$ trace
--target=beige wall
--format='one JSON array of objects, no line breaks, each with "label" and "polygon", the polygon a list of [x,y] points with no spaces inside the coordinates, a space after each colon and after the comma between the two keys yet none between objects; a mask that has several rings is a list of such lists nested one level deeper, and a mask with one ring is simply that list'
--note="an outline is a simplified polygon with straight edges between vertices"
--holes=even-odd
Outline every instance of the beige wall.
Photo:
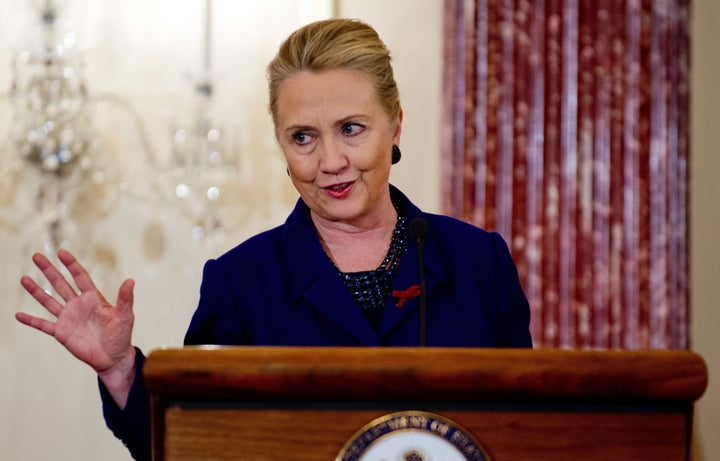
[{"label": "beige wall", "polygon": [[697,409],[693,454],[696,461],[709,461],[720,459],[720,397],[718,385],[720,378],[720,336],[717,331],[720,324],[720,307],[718,303],[718,288],[720,284],[720,246],[718,239],[720,224],[720,205],[718,201],[718,175],[720,171],[720,156],[718,152],[718,132],[720,125],[720,3],[715,0],[698,0],[693,2],[691,48],[691,183],[691,265],[692,347],[704,357],[709,367],[709,387],[699,402]]},{"label": "beige wall", "polygon": [[[298,1],[297,10],[284,0],[280,7],[269,2],[260,28],[271,37],[261,42],[247,37],[257,24],[243,22],[237,10],[220,21],[226,42],[216,58],[223,63],[219,76],[220,116],[246,129],[238,146],[245,156],[246,175],[242,176],[237,223],[229,227],[226,240],[216,245],[196,244],[188,239],[189,225],[179,210],[140,200],[123,200],[89,232],[89,241],[95,246],[105,243],[115,249],[116,263],[106,276],[108,286],[115,287],[118,279],[130,276],[137,278],[135,342],[147,351],[162,344],[178,345],[195,306],[202,262],[225,247],[283,219],[293,199],[265,112],[262,68],[280,39],[294,27],[333,6],[341,15],[360,17],[375,25],[393,52],[405,115],[402,141],[403,159],[393,173],[392,181],[408,192],[425,210],[439,211],[439,144],[442,0],[372,0]],[[71,358],[50,340],[15,324],[11,314],[17,309],[34,309],[16,288],[19,275],[28,271],[27,256],[39,247],[39,238],[29,226],[10,230],[2,227],[6,202],[0,201],[0,313],[0,415],[0,458],[14,461],[53,459],[60,461],[82,459],[129,460],[127,452],[103,426],[95,380],[91,370]],[[185,40],[197,30],[197,2],[177,2],[173,0],[107,0],[103,3],[74,1],[87,7],[83,18],[95,24],[83,29],[92,46],[88,52],[90,92],[119,92],[127,96],[146,120],[157,152],[165,150],[166,112],[186,108],[187,72],[194,66],[192,40]],[[720,441],[715,433],[720,424],[720,404],[714,384],[717,380],[718,340],[715,331],[719,314],[713,305],[714,289],[720,280],[720,253],[714,238],[720,225],[720,207],[716,205],[714,172],[720,171],[720,161],[714,151],[720,103],[718,51],[715,44],[720,43],[720,3],[713,0],[694,1],[693,29],[692,260],[692,305],[694,348],[706,357],[711,373],[711,387],[698,405],[695,433],[695,461],[720,460]],[[8,88],[10,75],[7,63],[15,42],[28,36],[8,12],[20,10],[13,0],[0,1],[0,94]],[[150,258],[143,244],[162,241],[163,252]],[[217,9],[240,4],[237,0],[217,0]],[[119,47],[117,34],[130,37]],[[0,107],[0,134],[5,119]],[[172,9],[172,18],[163,17]]]},{"label": "beige wall", "polygon": [[[241,170],[230,193],[234,204],[224,216],[225,238],[214,242],[193,242],[187,211],[157,192],[167,193],[156,172],[147,167],[142,142],[129,114],[115,105],[93,121],[110,162],[127,175],[123,180],[123,196],[106,210],[81,204],[72,209],[79,222],[65,245],[82,253],[110,298],[124,277],[136,278],[134,342],[146,351],[162,345],[179,345],[196,303],[203,261],[257,232],[283,221],[296,196],[285,174],[285,166],[274,139],[266,107],[264,68],[280,41],[300,24],[330,15],[334,8],[344,15],[362,17],[375,24],[393,52],[405,114],[402,140],[403,160],[393,171],[392,181],[408,192],[426,210],[437,211],[440,93],[441,2],[426,0],[336,2],[329,0],[213,0],[216,12],[214,53],[216,93],[213,116],[224,123],[225,130],[240,132],[232,141],[241,158]],[[43,249],[42,227],[34,211],[34,181],[14,189],[3,174],[13,153],[7,143],[0,143],[0,371],[0,459],[11,461],[46,460],[129,460],[128,452],[103,425],[96,381],[91,369],[73,359],[53,341],[16,323],[12,317],[16,309],[43,315],[19,288],[20,275],[31,272],[29,255]],[[91,97],[119,96],[138,114],[148,136],[151,157],[163,161],[168,155],[170,127],[188,122],[193,112],[191,79],[199,74],[202,2],[169,0],[68,0],[85,61],[87,86]],[[4,94],[9,90],[12,76],[9,64],[12,56],[32,37],[31,5],[44,2],[0,1],[0,140],[6,136],[11,117]]]}]

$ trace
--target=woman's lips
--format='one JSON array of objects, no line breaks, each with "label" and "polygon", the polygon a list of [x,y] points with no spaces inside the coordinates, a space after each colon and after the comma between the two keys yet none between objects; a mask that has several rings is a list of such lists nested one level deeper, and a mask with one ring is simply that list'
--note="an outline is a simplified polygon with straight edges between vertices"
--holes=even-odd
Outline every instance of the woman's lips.
[{"label": "woman's lips", "polygon": [[335,184],[324,188],[328,194],[334,198],[343,198],[347,196],[351,191],[354,184],[354,181],[350,182],[347,182]]}]

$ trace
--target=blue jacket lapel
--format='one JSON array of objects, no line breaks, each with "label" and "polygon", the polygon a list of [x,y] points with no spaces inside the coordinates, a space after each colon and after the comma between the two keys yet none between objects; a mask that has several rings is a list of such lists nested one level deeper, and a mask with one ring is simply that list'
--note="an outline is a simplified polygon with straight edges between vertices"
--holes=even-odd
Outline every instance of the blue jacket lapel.
[{"label": "blue jacket lapel", "polygon": [[[438,247],[431,228],[424,244],[424,263],[426,290],[426,299],[432,299],[431,294],[439,285],[448,283],[447,273],[441,262],[440,251]],[[381,321],[378,333],[381,338],[389,334],[399,326],[410,314],[419,309],[420,300],[419,296],[407,297],[403,303],[399,296],[390,296],[387,303],[385,312]],[[408,242],[407,250],[396,272],[392,288],[394,292],[405,292],[415,286],[419,292],[420,276],[418,262],[418,246],[413,242]],[[409,202],[405,196],[397,192],[401,197],[393,197],[406,207],[403,211],[408,223],[414,218],[423,214],[420,210]]]},{"label": "blue jacket lapel", "polygon": [[358,308],[350,308],[357,305],[340,278],[336,269],[321,247],[307,207],[300,199],[286,222],[284,238],[285,250],[288,257],[291,294],[295,303],[303,299],[354,337],[364,345],[380,345],[380,341]]},{"label": "blue jacket lapel", "polygon": [[[377,335],[372,329],[358,308],[353,309],[347,306],[357,306],[351,295],[338,275],[337,270],[325,253],[320,244],[307,207],[302,200],[298,200],[295,208],[288,218],[284,230],[284,243],[289,265],[288,277],[290,278],[291,294],[295,303],[303,299],[365,345],[376,346],[383,344],[380,339],[392,332],[413,312],[418,309],[420,297],[409,297],[401,307],[397,307],[398,297],[389,296]],[[426,293],[429,300],[432,292],[439,284],[447,283],[447,274],[440,257],[440,250],[431,228],[424,246],[424,260],[426,280]],[[418,250],[414,242],[408,242],[407,250],[397,269],[392,289],[403,291],[419,283]],[[391,186],[393,199],[409,223],[414,218],[424,214],[400,192]]]}]

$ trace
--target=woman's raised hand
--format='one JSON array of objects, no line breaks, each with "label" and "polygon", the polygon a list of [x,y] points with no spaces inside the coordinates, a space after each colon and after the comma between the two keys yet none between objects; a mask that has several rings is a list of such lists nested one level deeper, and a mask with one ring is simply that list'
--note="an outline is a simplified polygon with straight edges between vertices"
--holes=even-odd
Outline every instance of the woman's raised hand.
[{"label": "woman's raised hand", "polygon": [[134,316],[132,310],[134,281],[130,279],[124,281],[119,288],[116,305],[110,304],[96,287],[88,272],[71,253],[62,249],[56,255],[72,276],[74,287],[44,255],[37,253],[31,259],[50,283],[60,299],[55,298],[43,290],[31,277],[23,276],[20,281],[26,291],[51,314],[55,317],[54,321],[18,312],[15,318],[22,323],[52,336],[73,355],[93,368],[107,387],[117,404],[123,409],[134,376],[135,350],[131,343]]}]

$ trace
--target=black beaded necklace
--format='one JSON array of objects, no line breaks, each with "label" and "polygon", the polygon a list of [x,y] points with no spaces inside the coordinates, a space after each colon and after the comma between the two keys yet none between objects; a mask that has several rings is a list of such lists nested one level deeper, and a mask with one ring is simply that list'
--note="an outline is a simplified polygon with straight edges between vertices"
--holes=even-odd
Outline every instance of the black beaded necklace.
[{"label": "black beaded necklace", "polygon": [[361,310],[373,327],[377,329],[381,315],[384,309],[385,303],[391,291],[393,274],[406,250],[407,244],[407,237],[405,219],[398,212],[398,218],[387,254],[376,270],[357,272],[338,272],[344,283],[350,291]]}]

